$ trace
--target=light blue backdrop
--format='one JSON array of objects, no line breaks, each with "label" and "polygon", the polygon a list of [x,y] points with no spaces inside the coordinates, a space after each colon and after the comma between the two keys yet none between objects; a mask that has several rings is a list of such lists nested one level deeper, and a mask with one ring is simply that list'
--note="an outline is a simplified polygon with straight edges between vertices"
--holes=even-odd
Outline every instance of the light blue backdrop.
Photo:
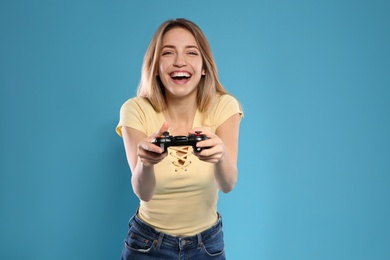
[{"label": "light blue backdrop", "polygon": [[198,23],[208,37],[217,62],[221,80],[227,89],[241,101],[246,114],[242,124],[239,161],[240,177],[235,190],[227,195],[221,194],[219,209],[223,215],[228,259],[264,259],[269,260],[390,259],[390,32],[390,5],[388,1],[178,1],[4,1],[0,3],[0,143],[0,259],[13,260],[26,259],[49,260],[119,259],[128,219],[134,211],[138,202],[130,187],[130,176],[121,140],[114,132],[121,104],[134,94],[139,80],[142,58],[152,34],[159,24],[168,18],[185,17]]}]

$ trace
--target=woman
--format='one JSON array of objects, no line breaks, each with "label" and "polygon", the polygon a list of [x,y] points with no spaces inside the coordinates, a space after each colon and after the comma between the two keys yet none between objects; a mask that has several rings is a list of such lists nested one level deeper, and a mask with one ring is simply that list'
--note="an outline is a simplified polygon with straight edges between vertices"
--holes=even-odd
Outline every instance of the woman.
[{"label": "woman", "polygon": [[[235,98],[227,94],[218,79],[216,65],[207,40],[200,28],[193,22],[183,19],[165,21],[155,33],[145,54],[140,83],[137,96],[125,102],[121,108],[117,133],[123,137],[127,158],[132,174],[131,182],[134,192],[141,201],[136,214],[129,221],[129,230],[122,253],[122,259],[225,259],[221,216],[217,212],[218,189],[225,193],[232,191],[238,176],[237,164],[239,128],[242,112],[239,104]],[[151,141],[168,131],[171,136],[185,136],[200,131],[209,138],[195,144],[203,150],[197,153],[191,146],[170,146],[166,153]]]}]

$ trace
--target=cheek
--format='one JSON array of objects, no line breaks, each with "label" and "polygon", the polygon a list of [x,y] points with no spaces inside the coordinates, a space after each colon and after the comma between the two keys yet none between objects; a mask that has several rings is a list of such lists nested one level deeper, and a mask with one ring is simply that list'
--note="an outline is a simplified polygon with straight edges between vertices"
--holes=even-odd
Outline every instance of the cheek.
[{"label": "cheek", "polygon": [[166,87],[169,82],[169,78],[170,78],[165,72],[164,74],[165,69],[164,71],[164,64],[161,64],[160,62],[158,70],[158,75],[163,86]]},{"label": "cheek", "polygon": [[164,67],[162,63],[160,61],[158,69],[158,75],[161,75],[159,76],[163,75],[163,69]]},{"label": "cheek", "polygon": [[199,68],[197,68],[199,72],[200,71],[203,72],[204,70],[203,62],[202,61],[200,62],[199,63],[197,67]]}]

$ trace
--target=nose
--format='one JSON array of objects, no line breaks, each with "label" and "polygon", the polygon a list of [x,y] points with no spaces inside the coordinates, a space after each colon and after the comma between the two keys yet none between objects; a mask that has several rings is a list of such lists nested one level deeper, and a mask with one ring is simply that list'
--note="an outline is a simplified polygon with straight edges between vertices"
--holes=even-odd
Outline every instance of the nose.
[{"label": "nose", "polygon": [[177,54],[174,61],[174,66],[181,67],[185,66],[186,65],[186,61],[185,56],[181,54]]}]

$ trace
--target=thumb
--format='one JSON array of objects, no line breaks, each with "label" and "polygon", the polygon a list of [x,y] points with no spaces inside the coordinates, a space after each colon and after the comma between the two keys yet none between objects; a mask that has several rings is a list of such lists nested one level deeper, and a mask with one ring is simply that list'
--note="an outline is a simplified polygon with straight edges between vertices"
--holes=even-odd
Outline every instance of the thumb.
[{"label": "thumb", "polygon": [[163,133],[168,131],[169,127],[169,125],[167,121],[165,121],[158,131],[157,131],[155,135],[157,136],[161,136]]}]

